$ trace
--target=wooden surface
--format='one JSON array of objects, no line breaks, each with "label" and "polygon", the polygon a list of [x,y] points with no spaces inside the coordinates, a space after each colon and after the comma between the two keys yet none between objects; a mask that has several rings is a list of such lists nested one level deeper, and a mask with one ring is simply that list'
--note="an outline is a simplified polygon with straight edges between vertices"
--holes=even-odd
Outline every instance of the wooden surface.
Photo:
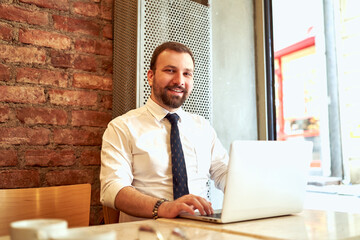
[{"label": "wooden surface", "polygon": [[[228,240],[237,239],[324,239],[360,239],[360,214],[356,214],[316,210],[304,210],[301,214],[263,219],[226,224],[222,224],[208,223],[185,219],[168,219],[160,218],[157,220],[148,220],[128,223],[108,224],[104,225],[70,229],[70,231],[75,231],[82,229],[87,232],[100,232],[113,230],[117,232],[117,239],[133,240],[138,239],[138,230],[140,225],[147,225],[157,229],[167,240],[173,229],[177,227],[181,228],[189,239],[194,239],[198,240],[207,239],[214,239],[219,240],[224,239]],[[9,240],[9,236],[3,236],[0,240]]]},{"label": "wooden surface", "polygon": [[271,239],[347,239],[349,238],[360,239],[360,214],[317,210],[304,210],[303,212],[298,214],[278,217],[255,220],[226,224],[207,223],[199,221],[183,219],[159,219],[160,222],[175,223],[180,226],[186,227],[188,226],[216,231],[261,239],[265,236]]},{"label": "wooden surface", "polygon": [[107,224],[118,223],[119,221],[119,211],[116,210],[109,207],[103,206],[104,221],[106,225]]},{"label": "wooden surface", "polygon": [[[137,240],[156,239],[153,235],[145,234],[146,236],[139,238],[138,230],[140,226],[149,226],[155,229],[160,232],[164,239],[175,239],[182,240],[175,237],[171,234],[174,229],[179,228],[178,224],[160,222],[156,220],[152,220],[138,221],[136,222],[122,223],[101,225],[88,227],[76,228],[70,229],[69,232],[82,230],[87,232],[94,233],[110,231],[116,231],[117,236],[117,240]],[[204,240],[202,239],[211,240],[253,240],[254,238],[245,237],[232,234],[224,233],[216,231],[200,229],[199,228],[187,227],[185,228],[181,227],[180,228],[186,235],[187,239],[192,240]],[[2,236],[0,240],[10,240],[10,236]]]},{"label": "wooden surface", "polygon": [[67,220],[69,227],[89,226],[90,203],[91,193],[91,184],[80,184],[78,185],[74,185],[51,187],[16,189],[0,189],[0,236],[9,234],[9,224],[14,221],[37,218],[57,218]]}]

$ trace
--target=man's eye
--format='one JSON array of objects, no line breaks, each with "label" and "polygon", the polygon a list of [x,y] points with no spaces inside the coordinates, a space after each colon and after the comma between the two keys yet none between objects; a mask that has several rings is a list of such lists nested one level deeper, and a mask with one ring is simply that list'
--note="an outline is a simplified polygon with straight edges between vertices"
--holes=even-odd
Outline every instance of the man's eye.
[{"label": "man's eye", "polygon": [[172,69],[165,69],[165,72],[173,73],[175,71]]},{"label": "man's eye", "polygon": [[190,73],[184,73],[185,76],[192,77],[193,75],[193,74],[189,72]]}]

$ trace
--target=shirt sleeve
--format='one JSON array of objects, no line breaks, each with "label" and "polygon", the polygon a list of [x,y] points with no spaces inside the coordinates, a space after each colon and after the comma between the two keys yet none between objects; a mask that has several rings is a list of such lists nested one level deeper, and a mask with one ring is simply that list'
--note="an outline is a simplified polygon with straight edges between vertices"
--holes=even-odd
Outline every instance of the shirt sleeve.
[{"label": "shirt sleeve", "polygon": [[224,192],[226,184],[226,181],[228,169],[228,163],[229,157],[228,153],[219,140],[215,131],[209,124],[210,131],[212,132],[212,141],[211,156],[210,177],[214,181],[215,187],[216,187]]},{"label": "shirt sleeve", "polygon": [[133,180],[132,169],[131,141],[129,139],[126,128],[118,125],[111,121],[105,131],[103,137],[101,155],[101,162],[100,179],[101,187],[100,200],[103,205],[111,207],[115,209],[115,199],[119,191],[126,186],[130,186]]}]

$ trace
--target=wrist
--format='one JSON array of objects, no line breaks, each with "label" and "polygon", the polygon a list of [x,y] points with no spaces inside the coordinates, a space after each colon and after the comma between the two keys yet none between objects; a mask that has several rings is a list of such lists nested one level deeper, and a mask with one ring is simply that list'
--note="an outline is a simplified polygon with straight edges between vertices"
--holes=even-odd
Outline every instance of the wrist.
[{"label": "wrist", "polygon": [[152,214],[152,218],[156,220],[159,216],[159,209],[161,205],[165,202],[170,201],[164,198],[162,198],[158,200],[155,204],[153,208]]}]

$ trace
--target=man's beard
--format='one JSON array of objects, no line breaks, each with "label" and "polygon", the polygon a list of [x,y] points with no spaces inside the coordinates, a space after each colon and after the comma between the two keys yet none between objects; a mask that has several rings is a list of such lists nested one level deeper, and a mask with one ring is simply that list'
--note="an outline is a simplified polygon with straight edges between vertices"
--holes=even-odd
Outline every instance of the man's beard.
[{"label": "man's beard", "polygon": [[[182,87],[177,85],[167,86],[164,88],[160,88],[157,86],[155,77],[154,76],[153,83],[153,87],[154,95],[156,98],[160,98],[163,104],[171,108],[177,108],[181,107],[188,97],[189,95],[187,90],[186,89]],[[178,96],[169,96],[168,93],[172,88],[182,89],[183,93],[182,97]]]}]

